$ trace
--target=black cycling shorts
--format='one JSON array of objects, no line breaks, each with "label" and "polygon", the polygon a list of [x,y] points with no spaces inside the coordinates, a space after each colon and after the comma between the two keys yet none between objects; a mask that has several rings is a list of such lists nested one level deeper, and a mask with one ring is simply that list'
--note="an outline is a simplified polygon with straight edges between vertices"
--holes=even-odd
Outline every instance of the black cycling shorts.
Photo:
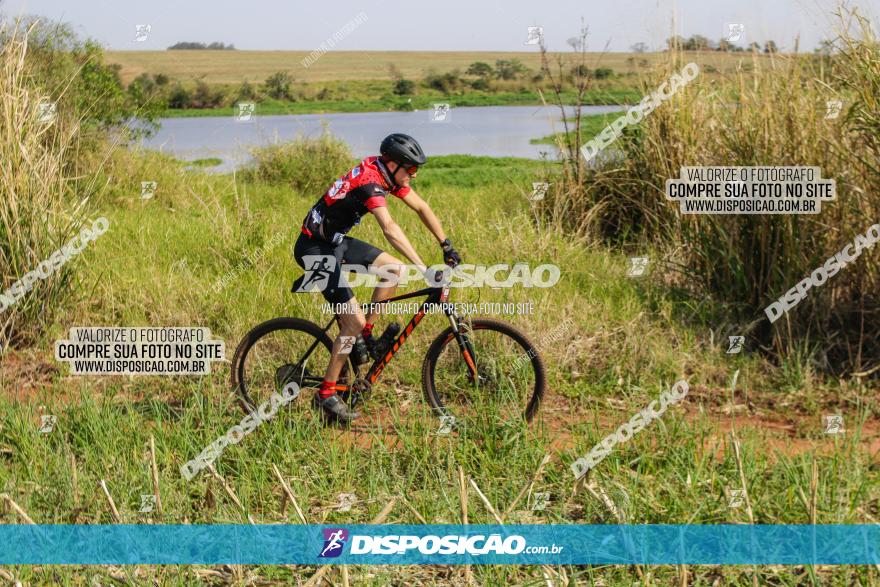
[{"label": "black cycling shorts", "polygon": [[312,291],[319,290],[327,301],[334,304],[347,303],[354,295],[341,268],[342,263],[362,266],[368,268],[383,251],[366,242],[345,235],[342,243],[336,245],[320,239],[313,238],[301,233],[294,247],[294,256],[296,261],[307,273],[294,283],[294,291]]}]

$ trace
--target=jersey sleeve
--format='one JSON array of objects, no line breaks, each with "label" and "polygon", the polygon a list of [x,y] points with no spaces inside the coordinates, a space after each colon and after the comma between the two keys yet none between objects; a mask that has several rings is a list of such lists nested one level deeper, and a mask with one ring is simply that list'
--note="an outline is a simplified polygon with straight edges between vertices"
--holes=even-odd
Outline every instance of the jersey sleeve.
[{"label": "jersey sleeve", "polygon": [[382,187],[377,184],[372,184],[365,186],[367,193],[363,201],[367,210],[372,210],[379,207],[387,207],[386,197],[387,193]]},{"label": "jersey sleeve", "polygon": [[405,187],[402,186],[390,192],[397,197],[402,199],[406,197],[412,189],[409,187]]}]

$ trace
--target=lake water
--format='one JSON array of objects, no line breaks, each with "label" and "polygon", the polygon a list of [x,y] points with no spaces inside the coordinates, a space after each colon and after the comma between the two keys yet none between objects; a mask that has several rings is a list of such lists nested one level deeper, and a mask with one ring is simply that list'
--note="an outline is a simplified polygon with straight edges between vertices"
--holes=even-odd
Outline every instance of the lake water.
[{"label": "lake water", "polygon": [[[446,121],[431,121],[435,111],[347,113],[255,116],[248,122],[240,122],[234,116],[160,119],[161,127],[155,135],[142,141],[143,146],[163,151],[183,160],[217,157],[223,160],[223,164],[212,169],[219,171],[229,171],[248,161],[251,147],[278,141],[290,141],[299,134],[312,137],[320,135],[325,124],[331,133],[349,144],[355,156],[360,157],[377,154],[379,141],[391,132],[404,132],[417,138],[429,156],[453,154],[539,158],[545,153],[554,158],[554,146],[529,144],[531,139],[562,131],[562,117],[557,107],[529,106],[491,106],[487,107],[459,107],[449,110]],[[583,113],[588,115],[620,111],[624,106],[584,106]],[[572,108],[566,115],[573,116]]]}]

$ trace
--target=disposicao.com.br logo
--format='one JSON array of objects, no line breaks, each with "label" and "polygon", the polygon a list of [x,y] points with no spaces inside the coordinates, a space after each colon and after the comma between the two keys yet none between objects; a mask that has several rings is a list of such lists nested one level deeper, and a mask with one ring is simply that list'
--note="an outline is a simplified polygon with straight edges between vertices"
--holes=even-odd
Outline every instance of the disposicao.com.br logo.
[{"label": "disposicao.com.br logo", "polygon": [[410,554],[433,555],[467,555],[476,556],[483,555],[560,554],[564,547],[555,544],[540,546],[528,546],[524,537],[520,535],[510,535],[502,538],[501,534],[479,534],[471,536],[461,535],[386,535],[380,536],[352,535],[348,541],[348,532],[342,528],[323,529],[324,536],[323,547],[319,557],[336,557],[342,553],[346,542],[350,542],[349,555],[405,555]]}]

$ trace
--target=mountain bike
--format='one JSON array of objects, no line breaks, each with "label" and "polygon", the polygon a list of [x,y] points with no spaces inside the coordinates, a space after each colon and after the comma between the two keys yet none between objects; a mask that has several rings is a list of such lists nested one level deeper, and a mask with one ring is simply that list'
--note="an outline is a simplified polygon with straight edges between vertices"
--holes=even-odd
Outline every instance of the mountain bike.
[{"label": "mountain bike", "polygon": [[[515,420],[531,422],[538,410],[545,388],[545,372],[542,360],[536,348],[524,334],[509,324],[494,319],[461,317],[449,301],[449,287],[439,286],[399,295],[378,304],[385,304],[421,297],[425,298],[419,309],[386,352],[370,365],[356,365],[350,354],[337,381],[336,393],[353,408],[366,399],[385,369],[428,313],[443,313],[450,325],[432,341],[422,362],[421,379],[423,392],[434,413],[459,430],[468,422],[500,425]],[[273,394],[294,382],[303,391],[319,388],[328,363],[339,320],[336,314],[323,328],[309,320],[293,317],[280,317],[261,323],[246,334],[236,349],[232,362],[231,384],[245,412],[252,413]]]}]

